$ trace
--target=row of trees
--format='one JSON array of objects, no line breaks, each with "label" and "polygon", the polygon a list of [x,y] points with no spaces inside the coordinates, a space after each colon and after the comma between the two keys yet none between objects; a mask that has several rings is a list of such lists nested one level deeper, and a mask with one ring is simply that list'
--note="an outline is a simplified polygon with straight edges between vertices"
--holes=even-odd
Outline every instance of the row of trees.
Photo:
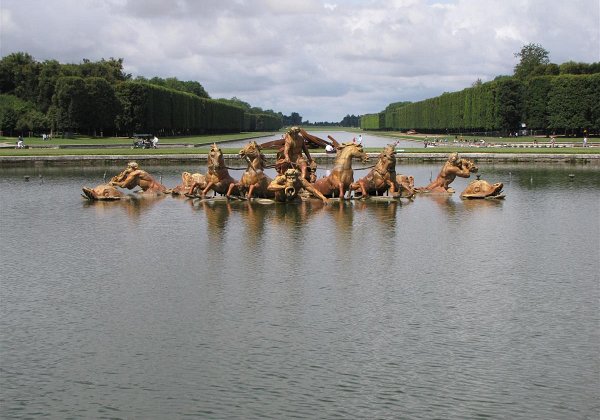
[{"label": "row of trees", "polygon": [[282,127],[284,116],[271,110],[263,111],[235,98],[212,100],[200,83],[192,81],[184,82],[174,78],[162,79],[156,77],[148,80],[140,77],[134,80],[124,72],[122,59],[112,59],[95,62],[85,60],[80,64],[61,64],[54,60],[39,63],[26,53],[14,53],[0,59],[0,130],[7,135],[29,131],[38,132],[60,131],[67,132],[78,132],[94,135],[129,135],[137,131],[151,132],[163,135],[192,134],[262,130],[276,130]]},{"label": "row of trees", "polygon": [[414,103],[402,102],[391,104],[381,113],[362,115],[360,128],[367,129],[405,130],[412,129],[433,133],[498,131],[511,132],[521,129],[523,124],[529,129],[580,135],[584,129],[594,132],[600,132],[600,63],[589,64],[569,62],[559,66],[548,63],[546,50],[534,44],[528,44],[516,55],[522,59],[515,69],[514,76],[501,76],[488,83],[475,82],[470,88]]}]

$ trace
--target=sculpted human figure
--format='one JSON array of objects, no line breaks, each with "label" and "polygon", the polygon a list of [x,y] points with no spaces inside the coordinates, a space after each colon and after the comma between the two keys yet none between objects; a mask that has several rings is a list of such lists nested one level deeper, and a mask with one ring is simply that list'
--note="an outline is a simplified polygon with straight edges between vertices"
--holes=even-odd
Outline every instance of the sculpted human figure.
[{"label": "sculpted human figure", "polygon": [[153,178],[148,172],[141,170],[136,162],[129,162],[127,168],[118,175],[112,178],[108,185],[117,186],[122,188],[133,189],[138,186],[142,189],[143,192],[158,193],[167,193],[168,189]]},{"label": "sculpted human figure", "polygon": [[442,168],[436,179],[427,186],[416,189],[419,192],[444,192],[453,193],[456,191],[448,186],[454,181],[457,176],[465,178],[469,178],[472,172],[477,172],[478,169],[472,161],[460,159],[458,153],[454,152],[449,155],[449,158]]},{"label": "sculpted human figure", "polygon": [[301,175],[300,171],[295,169],[287,169],[283,175],[279,175],[274,178],[268,186],[268,190],[273,192],[274,194],[275,201],[282,202],[288,202],[300,199],[298,195],[302,188],[314,195],[326,203],[330,201],[322,193],[317,190],[305,179]]},{"label": "sculpted human figure", "polygon": [[[301,132],[302,130],[298,127],[291,127],[285,135],[285,141],[282,153],[279,157],[276,166],[278,173],[283,174],[287,169],[296,168],[300,170],[302,178],[307,179],[307,166],[313,162]],[[307,156],[305,160],[303,154]]]}]

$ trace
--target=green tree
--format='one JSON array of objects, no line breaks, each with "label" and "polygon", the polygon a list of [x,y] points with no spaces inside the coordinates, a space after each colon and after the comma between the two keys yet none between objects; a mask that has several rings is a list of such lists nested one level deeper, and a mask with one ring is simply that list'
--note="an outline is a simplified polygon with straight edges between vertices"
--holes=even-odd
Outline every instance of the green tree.
[{"label": "green tree", "polygon": [[295,112],[291,112],[290,116],[284,116],[283,123],[286,126],[302,125],[302,116],[298,114],[300,113]]},{"label": "green tree", "polygon": [[174,77],[164,79],[159,77],[154,77],[148,80],[140,76],[141,77],[136,78],[136,81],[144,81],[149,83],[155,85],[178,91],[183,92],[190,93],[203,98],[210,98],[210,96],[199,82],[193,81],[181,81]]},{"label": "green tree", "polygon": [[78,131],[84,127],[89,109],[87,102],[87,96],[85,83],[83,78],[74,76],[69,76],[58,79],[54,96],[53,97],[53,106],[54,124],[57,129],[62,131],[73,132]]},{"label": "green tree", "polygon": [[52,103],[52,97],[54,94],[56,83],[59,77],[61,77],[61,66],[57,60],[49,60],[41,64],[38,82],[38,88],[36,101],[38,109],[42,112],[46,113],[51,105]]},{"label": "green tree", "polygon": [[515,79],[509,79],[498,82],[498,85],[496,97],[497,127],[507,130],[513,130],[518,129],[523,115],[522,103],[523,91],[523,86],[521,82]]},{"label": "green tree", "polygon": [[524,96],[525,120],[529,129],[548,129],[548,112],[547,108],[548,100],[548,94],[552,85],[552,76],[543,76],[529,79],[526,84],[526,92]]},{"label": "green tree", "polygon": [[79,76],[86,78],[87,77],[100,77],[106,79],[109,83],[114,84],[121,81],[129,80],[132,76],[123,72],[123,58],[116,59],[111,57],[109,60],[102,59],[97,62],[93,62],[87,59],[83,59],[83,63],[77,66]]},{"label": "green tree", "polygon": [[246,111],[250,111],[251,107],[252,106],[248,103],[234,96],[230,99],[223,98],[217,99],[217,101],[223,103],[239,107]]},{"label": "green tree", "polygon": [[549,62],[549,53],[540,45],[531,43],[522,47],[521,51],[514,54],[515,58],[521,59],[514,69],[514,76],[520,79],[525,79],[534,74],[539,66],[546,66]]},{"label": "green tree", "polygon": [[86,129],[95,136],[99,133],[105,130],[114,128],[115,124],[115,118],[118,113],[119,107],[119,103],[116,97],[113,86],[105,79],[100,77],[89,77],[84,80],[87,99],[86,104],[87,105],[86,116],[84,123]]},{"label": "green tree", "polygon": [[0,92],[5,93],[12,94],[20,98],[28,101],[35,102],[36,97],[39,69],[39,64],[35,61],[31,55],[21,52],[17,52],[8,55],[0,60]]},{"label": "green tree", "polygon": [[549,127],[554,130],[564,130],[565,134],[578,134],[585,128],[596,128],[600,118],[599,114],[600,108],[598,105],[598,94],[600,94],[600,75],[595,74],[593,75],[563,75],[551,78],[551,88],[548,94],[548,115]]}]

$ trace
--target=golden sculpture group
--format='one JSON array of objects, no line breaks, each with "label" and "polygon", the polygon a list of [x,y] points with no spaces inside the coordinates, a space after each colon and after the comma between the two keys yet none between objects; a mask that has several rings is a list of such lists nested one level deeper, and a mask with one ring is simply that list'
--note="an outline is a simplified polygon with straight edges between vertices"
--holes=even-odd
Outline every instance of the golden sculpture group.
[{"label": "golden sculpture group", "polygon": [[[327,203],[333,198],[344,200],[353,196],[364,200],[370,197],[387,195],[390,199],[411,198],[419,193],[447,194],[456,192],[449,185],[458,177],[468,178],[479,169],[472,161],[459,158],[458,153],[451,153],[435,180],[425,187],[414,187],[414,177],[396,173],[396,144],[387,145],[379,155],[378,160],[366,176],[354,181],[352,162],[355,158],[366,164],[370,159],[359,143],[340,143],[329,136],[336,151],[333,167],[326,176],[316,179],[316,164],[311,156],[306,143],[307,138],[316,138],[297,127],[292,127],[284,136],[274,165],[277,175],[272,179],[264,172],[269,166],[260,146],[253,140],[238,152],[240,156],[248,164],[238,182],[230,174],[221,149],[214,143],[207,157],[207,174],[183,172],[181,184],[170,190],[158,182],[147,172],[139,168],[137,162],[130,162],[125,170],[111,179],[108,183],[99,185],[94,188],[83,187],[84,197],[90,200],[118,200],[127,196],[117,188],[132,190],[139,186],[141,194],[150,195],[170,194],[181,195],[191,198],[206,198],[209,191],[233,199],[265,198],[278,202],[287,202],[314,197]],[[502,183],[490,184],[486,181],[478,179],[469,184],[461,194],[461,198],[503,198]]]}]

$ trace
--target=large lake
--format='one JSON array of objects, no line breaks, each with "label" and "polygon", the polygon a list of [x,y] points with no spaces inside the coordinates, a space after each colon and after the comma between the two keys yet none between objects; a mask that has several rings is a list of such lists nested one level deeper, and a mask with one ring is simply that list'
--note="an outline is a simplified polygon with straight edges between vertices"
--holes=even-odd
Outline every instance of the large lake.
[{"label": "large lake", "polygon": [[[313,201],[295,205],[202,202],[172,198],[91,204],[80,197],[82,185],[94,186],[123,168],[0,169],[0,265],[0,418],[86,418],[159,419],[193,417],[212,419],[304,418],[595,419],[600,418],[600,225],[600,171],[597,164],[480,164],[483,180],[505,183],[505,201],[463,201],[458,197],[423,196],[397,203],[367,203],[356,201],[325,206]],[[398,165],[398,172],[415,175],[417,185],[425,185],[439,172],[442,163]],[[201,167],[145,167],[170,188],[178,184],[182,170],[206,170]],[[469,181],[459,178],[452,186],[461,191]]]}]

